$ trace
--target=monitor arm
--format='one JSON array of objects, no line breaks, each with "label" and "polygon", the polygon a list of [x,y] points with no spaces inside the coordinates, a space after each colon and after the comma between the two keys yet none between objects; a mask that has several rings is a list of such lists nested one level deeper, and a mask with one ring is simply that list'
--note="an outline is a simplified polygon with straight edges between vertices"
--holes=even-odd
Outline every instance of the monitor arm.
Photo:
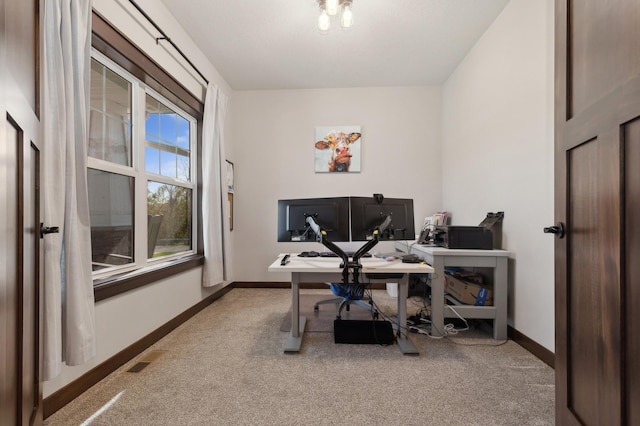
[{"label": "monitor arm", "polygon": [[343,283],[349,283],[349,271],[350,263],[348,255],[338,246],[326,238],[327,234],[326,230],[318,224],[314,215],[306,215],[306,222],[316,235],[319,242],[341,258],[342,262],[341,266],[343,269],[342,273],[343,277]]},{"label": "monitor arm", "polygon": [[391,216],[387,215],[383,221],[379,226],[374,229],[373,234],[373,238],[366,243],[359,249],[356,252],[353,257],[354,261],[358,262],[361,257],[366,253],[372,249],[378,243],[380,239],[380,235],[383,234],[391,223]]},{"label": "monitor arm", "polygon": [[330,250],[341,258],[343,262],[340,266],[343,268],[342,274],[343,278],[343,283],[349,283],[349,272],[353,270],[353,284],[359,284],[359,272],[361,267],[360,258],[375,246],[379,242],[380,236],[387,228],[391,222],[391,218],[388,214],[382,223],[374,229],[373,235],[373,239],[364,244],[353,256],[351,261],[347,254],[335,244],[326,238],[327,234],[326,230],[319,225],[316,221],[315,216],[311,215],[306,215],[306,222],[316,235],[320,243],[321,243]]},{"label": "monitor arm", "polygon": [[[353,259],[355,262],[359,262],[359,259],[366,253],[374,247],[380,241],[380,236],[384,233],[391,223],[391,216],[387,215],[379,226],[375,227],[373,231],[373,238],[366,243],[354,254]],[[378,205],[382,204],[384,199],[384,195],[379,193],[374,193],[373,197]]]}]

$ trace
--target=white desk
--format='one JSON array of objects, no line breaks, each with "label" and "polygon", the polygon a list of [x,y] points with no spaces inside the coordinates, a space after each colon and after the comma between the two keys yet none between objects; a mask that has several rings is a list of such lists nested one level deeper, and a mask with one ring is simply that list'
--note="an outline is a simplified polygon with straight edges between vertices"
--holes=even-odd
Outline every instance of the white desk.
[{"label": "white desk", "polygon": [[[295,254],[291,254],[289,263],[285,266],[280,265],[283,253],[267,269],[271,272],[291,272],[292,299],[292,314],[291,329],[285,343],[284,352],[299,352],[306,322],[306,318],[299,315],[299,283],[304,282],[342,282],[341,258],[305,257],[299,257]],[[415,354],[419,353],[411,340],[406,335],[406,301],[408,294],[408,277],[410,273],[433,273],[433,268],[423,263],[403,263],[399,260],[388,261],[376,258],[362,258],[359,281],[364,283],[369,282],[379,282],[398,281],[397,314],[397,321],[395,325],[396,337],[401,352],[405,354]],[[402,278],[394,278],[368,277],[364,274],[391,274],[401,274]]]},{"label": "white desk", "polygon": [[[493,286],[494,300],[494,306],[457,305],[453,307],[463,318],[493,319],[493,335],[494,339],[502,340],[507,339],[507,323],[508,259],[510,252],[503,250],[451,249],[415,244],[409,244],[409,252],[418,255],[434,268],[434,273],[431,284],[431,319],[434,326],[432,333],[439,335],[444,329],[444,318],[457,318],[446,303],[445,298],[445,267],[488,267],[493,268],[494,274]],[[407,252],[407,242],[396,242],[396,249],[403,252]]]}]

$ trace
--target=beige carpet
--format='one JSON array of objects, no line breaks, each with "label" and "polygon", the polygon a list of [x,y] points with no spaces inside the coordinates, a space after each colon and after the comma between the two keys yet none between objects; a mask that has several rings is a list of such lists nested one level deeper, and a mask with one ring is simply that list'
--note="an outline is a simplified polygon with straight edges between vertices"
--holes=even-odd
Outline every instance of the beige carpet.
[{"label": "beige carpet", "polygon": [[[334,344],[332,333],[305,333],[300,354],[284,354],[283,346],[287,333],[279,330],[291,303],[290,289],[234,289],[155,344],[144,353],[127,363],[46,420],[45,425],[80,425],[91,417],[91,425],[361,425],[503,425],[534,426],[554,424],[554,371],[512,340],[502,344],[490,338],[490,332],[461,333],[449,339],[432,339],[423,335],[410,335],[420,352],[419,356],[403,356],[396,346]],[[377,291],[374,299],[389,314],[395,313],[395,300],[388,298],[385,291]],[[137,374],[126,371],[156,351],[164,352]],[[419,308],[419,302],[409,299],[409,314]],[[329,295],[329,291],[303,290],[303,294]]]},{"label": "beige carpet", "polygon": [[[326,294],[300,294],[299,307],[300,315],[306,317],[306,321],[305,332],[325,332],[332,333],[337,311],[337,305],[331,303],[319,305],[318,311],[314,311],[314,306],[316,302],[333,298],[332,294],[327,292]],[[348,312],[345,307],[340,317],[345,320],[368,320],[372,319],[371,313],[362,307],[356,306],[351,306]],[[291,327],[291,306],[284,316],[280,330],[286,332],[290,331]]]}]

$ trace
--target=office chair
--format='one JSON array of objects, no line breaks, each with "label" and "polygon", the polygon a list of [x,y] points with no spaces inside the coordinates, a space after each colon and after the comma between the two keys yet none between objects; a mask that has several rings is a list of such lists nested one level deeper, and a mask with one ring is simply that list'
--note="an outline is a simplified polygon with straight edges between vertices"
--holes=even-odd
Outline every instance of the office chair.
[{"label": "office chair", "polygon": [[[314,306],[314,312],[318,312],[320,304],[337,304],[337,319],[341,319],[341,314],[343,309],[350,310],[350,305],[354,304],[370,311],[374,319],[378,319],[379,315],[377,309],[370,302],[370,298],[364,295],[365,291],[365,284],[359,284],[329,283],[331,292],[338,297],[317,302]],[[364,301],[369,299],[369,303]]]}]

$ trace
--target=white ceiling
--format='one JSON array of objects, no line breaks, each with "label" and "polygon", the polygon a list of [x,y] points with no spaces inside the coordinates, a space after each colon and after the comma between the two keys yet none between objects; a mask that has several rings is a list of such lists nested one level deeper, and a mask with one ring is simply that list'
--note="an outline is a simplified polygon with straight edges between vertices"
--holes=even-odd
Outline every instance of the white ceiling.
[{"label": "white ceiling", "polygon": [[317,29],[318,5],[316,0],[161,0],[231,87],[236,90],[289,89],[435,85],[442,84],[510,0],[353,0],[354,27],[348,31],[342,31],[336,21],[328,35],[321,35]]}]

